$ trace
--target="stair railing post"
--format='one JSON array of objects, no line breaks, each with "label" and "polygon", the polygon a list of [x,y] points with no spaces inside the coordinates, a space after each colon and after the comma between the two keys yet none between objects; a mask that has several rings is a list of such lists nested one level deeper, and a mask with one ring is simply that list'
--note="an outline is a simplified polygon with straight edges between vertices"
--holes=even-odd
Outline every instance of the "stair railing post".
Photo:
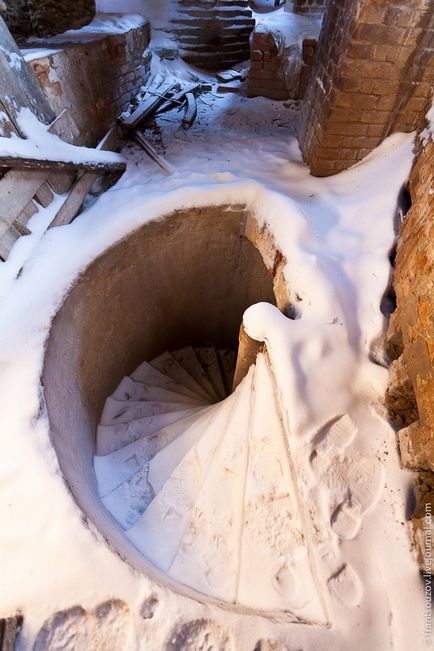
[{"label": "stair railing post", "polygon": [[240,327],[239,336],[239,344],[233,383],[233,391],[238,386],[247,374],[250,367],[255,363],[257,355],[264,350],[265,346],[264,342],[257,341],[250,337],[247,333],[242,322]]}]

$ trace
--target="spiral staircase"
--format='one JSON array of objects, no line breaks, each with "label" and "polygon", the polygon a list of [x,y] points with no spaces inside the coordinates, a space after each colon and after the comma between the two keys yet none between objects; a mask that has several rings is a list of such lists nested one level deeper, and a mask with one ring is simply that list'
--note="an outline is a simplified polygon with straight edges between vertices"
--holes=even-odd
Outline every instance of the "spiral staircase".
[{"label": "spiral staircase", "polygon": [[232,392],[235,357],[234,351],[190,347],[160,355],[150,362],[144,362],[129,377],[125,377],[105,404],[98,429],[94,464],[101,501],[123,529],[126,536],[148,561],[173,581],[210,598],[244,609],[283,615],[294,621],[322,621],[323,613],[305,534],[305,528],[278,406],[272,371],[267,353],[261,352],[238,387]]}]

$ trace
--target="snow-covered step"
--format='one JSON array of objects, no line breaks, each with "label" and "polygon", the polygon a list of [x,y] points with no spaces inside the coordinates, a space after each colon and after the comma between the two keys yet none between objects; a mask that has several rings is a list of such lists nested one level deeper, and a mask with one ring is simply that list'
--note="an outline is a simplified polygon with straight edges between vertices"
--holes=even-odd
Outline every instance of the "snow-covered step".
[{"label": "snow-covered step", "polygon": [[166,352],[161,355],[153,360],[152,360],[151,365],[159,371],[180,384],[182,384],[209,402],[210,399],[207,393],[193,378],[179,363],[173,356],[171,353]]},{"label": "snow-covered step", "polygon": [[187,408],[181,411],[165,413],[155,415],[136,419],[129,422],[116,425],[99,425],[97,429],[96,449],[97,455],[106,455],[144,437],[149,437],[168,425],[174,422],[192,414],[199,414],[208,407],[197,407]]},{"label": "snow-covered step", "polygon": [[165,413],[183,411],[194,406],[190,404],[173,402],[160,402],[140,400],[136,401],[131,400],[127,401],[121,401],[109,398],[106,401],[100,421],[100,425],[111,425],[124,424],[136,420]]},{"label": "snow-covered step", "polygon": [[222,372],[217,354],[215,348],[209,347],[203,347],[195,349],[195,350],[202,366],[219,400],[223,400],[227,396],[222,376]]},{"label": "snow-covered step", "polygon": [[145,464],[182,434],[187,433],[190,427],[194,427],[201,431],[208,419],[212,417],[212,412],[217,407],[211,406],[204,409],[200,414],[195,414],[178,420],[171,424],[157,430],[150,436],[143,437],[108,454],[94,456],[94,466],[97,479],[99,494],[105,496],[142,469]]},{"label": "snow-covered step", "polygon": [[131,527],[146,509],[155,496],[153,489],[148,480],[149,462],[146,462],[139,471],[135,473],[125,481],[116,489],[102,498],[102,502],[106,508],[114,517],[125,530]]},{"label": "snow-covered step", "polygon": [[236,401],[229,420],[200,492],[190,512],[190,518],[179,546],[168,572],[168,576],[204,594],[232,603],[236,602],[240,553],[240,542],[243,524],[244,495],[248,457],[252,385],[254,374],[254,367],[250,371],[236,393]]},{"label": "snow-covered step", "polygon": [[215,452],[223,436],[235,405],[237,396],[233,394],[224,404],[217,406],[206,428],[202,432],[188,431],[155,457],[151,463],[148,478],[156,496],[144,513],[127,532],[128,537],[144,556],[162,570],[167,571],[175,556],[194,507],[195,501],[208,474],[210,466],[213,462]]},{"label": "snow-covered step", "polygon": [[121,382],[113,393],[111,399],[119,401],[144,401],[169,402],[184,403],[188,405],[203,405],[208,404],[199,396],[187,395],[171,390],[159,387],[155,385],[151,386],[139,381],[134,380],[130,377],[125,377]]},{"label": "snow-covered step", "polygon": [[[289,610],[301,617],[321,620],[322,611],[311,569],[307,546],[303,534],[304,527],[299,514],[295,485],[292,479],[285,435],[276,402],[271,372],[266,354],[258,354],[256,365],[254,399],[249,445],[249,458],[245,494],[243,532],[241,537],[239,582],[237,592],[237,602],[245,606],[260,610],[275,611]],[[256,573],[251,568],[261,568]]]},{"label": "snow-covered step", "polygon": [[150,386],[157,387],[181,394],[194,399],[209,402],[208,398],[198,394],[195,389],[191,389],[182,382],[180,383],[175,380],[170,376],[159,370],[148,362],[143,362],[131,375],[132,379]]},{"label": "snow-covered step", "polygon": [[198,350],[194,351],[192,347],[187,347],[171,353],[178,362],[208,394],[211,400],[215,401],[219,399],[219,398],[211,383],[207,374],[202,365],[200,360],[197,355]]}]

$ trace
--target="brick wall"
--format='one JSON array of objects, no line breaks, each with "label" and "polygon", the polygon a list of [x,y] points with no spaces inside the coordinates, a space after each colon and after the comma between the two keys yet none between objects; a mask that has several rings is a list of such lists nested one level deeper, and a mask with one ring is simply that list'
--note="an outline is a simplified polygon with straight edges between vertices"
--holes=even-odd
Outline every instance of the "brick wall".
[{"label": "brick wall", "polygon": [[299,134],[300,144],[304,158],[315,175],[324,176],[346,169],[363,158],[389,134],[398,130],[409,131],[422,126],[427,101],[434,76],[434,51],[432,47],[434,32],[434,3],[429,0],[409,0],[405,2],[381,0],[328,0],[314,71],[306,92],[305,103]]},{"label": "brick wall", "polygon": [[314,66],[317,48],[318,43],[316,39],[304,39],[302,46],[302,66],[300,76],[299,95],[298,93],[299,98],[303,98],[305,94],[312,71]]},{"label": "brick wall", "polygon": [[391,380],[386,399],[390,415],[399,429],[398,435],[402,462],[407,468],[419,470],[415,482],[416,508],[412,518],[412,533],[419,564],[423,567],[425,535],[425,505],[429,503],[432,512],[434,508],[434,293],[434,188],[433,175],[434,141],[427,135],[418,140],[418,155],[410,178],[409,189],[413,203],[402,224],[398,242],[394,282],[397,304],[390,323],[388,337],[389,353],[394,359],[391,366]]},{"label": "brick wall", "polygon": [[[143,25],[123,33],[106,36],[87,43],[67,44],[55,54],[31,61],[30,65],[39,81],[48,100],[55,113],[59,115],[66,106],[79,130],[78,144],[95,145],[103,136],[118,115],[127,108],[131,98],[149,78],[151,54],[147,48],[150,37],[149,24],[144,21]],[[48,41],[45,46],[51,47]]]},{"label": "brick wall", "polygon": [[299,14],[314,17],[320,17],[324,14],[325,7],[327,0],[293,0],[290,3],[293,12]]},{"label": "brick wall", "polygon": [[287,45],[283,34],[277,29],[272,30],[262,25],[258,25],[253,32],[251,39],[250,66],[248,81],[248,96],[262,96],[277,100],[292,98],[297,99],[303,96],[312,68],[315,55],[316,41],[312,39],[304,39],[302,49],[296,44]]},{"label": "brick wall", "polygon": [[[434,263],[434,183],[433,176],[434,142],[428,137],[419,140],[419,153],[410,178],[409,188],[413,203],[402,224],[398,244],[394,281],[394,287],[397,299],[397,308],[393,315],[389,332],[389,342],[401,341],[401,346],[391,348],[400,355],[394,363],[401,368],[401,385],[406,382],[411,383],[410,392],[414,397],[416,409],[412,411],[414,417],[400,421],[404,425],[399,434],[402,460],[405,466],[434,470]],[[397,388],[392,376],[392,385],[389,393]]]}]

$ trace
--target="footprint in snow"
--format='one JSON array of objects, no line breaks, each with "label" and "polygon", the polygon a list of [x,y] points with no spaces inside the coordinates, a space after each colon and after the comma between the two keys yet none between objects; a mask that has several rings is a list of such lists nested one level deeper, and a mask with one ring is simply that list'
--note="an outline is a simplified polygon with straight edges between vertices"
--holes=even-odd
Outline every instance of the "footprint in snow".
[{"label": "footprint in snow", "polygon": [[318,478],[327,485],[331,493],[330,498],[331,508],[330,523],[333,530],[339,537],[345,540],[350,540],[356,536],[360,528],[363,514],[376,504],[380,496],[384,484],[383,467],[375,460],[371,460],[360,455],[344,456],[343,451],[354,439],[358,430],[350,416],[346,414],[335,420],[321,434],[311,455],[312,466]]},{"label": "footprint in snow", "polygon": [[355,570],[349,565],[345,563],[328,581],[328,587],[332,595],[345,606],[353,607],[359,605],[363,596],[363,586]]}]

